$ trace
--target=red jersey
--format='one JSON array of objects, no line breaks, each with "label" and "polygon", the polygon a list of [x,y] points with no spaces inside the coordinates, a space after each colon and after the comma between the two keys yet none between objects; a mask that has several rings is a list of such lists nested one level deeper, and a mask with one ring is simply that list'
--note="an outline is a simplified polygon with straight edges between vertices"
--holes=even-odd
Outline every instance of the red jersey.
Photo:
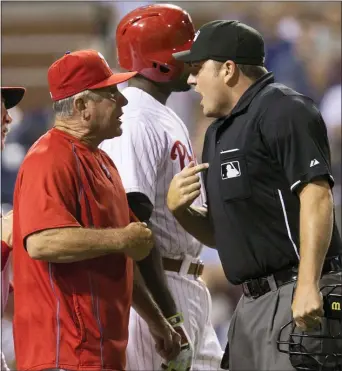
[{"label": "red jersey", "polygon": [[130,214],[125,192],[114,164],[104,152],[98,149],[92,150],[73,137],[56,129],[52,129],[34,144],[25,158],[17,178],[14,196],[14,209],[13,256],[15,296],[14,334],[17,369],[22,370],[39,370],[51,368],[59,368],[71,370],[125,370],[125,350],[127,345],[129,312],[132,298],[133,266],[132,260],[122,253],[115,253],[102,257],[74,263],[52,263],[31,259],[25,248],[25,240],[30,234],[47,229],[67,227],[121,228],[130,224]]}]

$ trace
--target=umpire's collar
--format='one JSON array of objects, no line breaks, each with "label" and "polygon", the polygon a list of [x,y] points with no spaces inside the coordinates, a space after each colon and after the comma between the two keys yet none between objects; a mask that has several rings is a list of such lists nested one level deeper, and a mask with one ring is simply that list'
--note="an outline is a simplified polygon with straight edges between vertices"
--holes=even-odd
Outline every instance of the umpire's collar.
[{"label": "umpire's collar", "polygon": [[236,105],[231,112],[226,118],[237,115],[247,108],[250,104],[259,91],[263,89],[266,86],[274,82],[274,76],[272,72],[269,72],[263,76],[253,83],[245,92],[241,97]]}]

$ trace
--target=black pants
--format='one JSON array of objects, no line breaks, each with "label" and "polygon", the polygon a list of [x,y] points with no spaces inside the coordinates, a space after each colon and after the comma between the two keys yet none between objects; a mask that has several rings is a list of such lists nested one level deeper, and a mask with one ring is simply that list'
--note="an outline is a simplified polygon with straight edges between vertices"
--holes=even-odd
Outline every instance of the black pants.
[{"label": "black pants", "polygon": [[[295,370],[290,361],[289,355],[279,352],[277,345],[278,337],[281,327],[291,321],[292,317],[291,307],[293,294],[295,283],[291,283],[283,286],[256,299],[250,298],[243,296],[240,300],[232,318],[228,334],[229,348],[229,371],[257,371],[261,370],[276,371],[290,371]],[[321,285],[342,283],[342,273],[325,275],[321,280]],[[288,326],[281,335],[288,339],[291,330],[291,326]],[[329,346],[329,340],[325,345],[325,351]],[[342,343],[341,348],[337,350],[342,354]],[[314,344],[308,344],[309,350],[311,345],[315,348]]]}]

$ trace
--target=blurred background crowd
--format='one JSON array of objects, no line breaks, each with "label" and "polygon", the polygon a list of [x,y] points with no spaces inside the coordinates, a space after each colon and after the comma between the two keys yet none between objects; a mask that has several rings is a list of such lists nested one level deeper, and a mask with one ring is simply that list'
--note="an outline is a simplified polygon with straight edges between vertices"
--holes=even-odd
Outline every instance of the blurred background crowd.
[{"label": "blurred background crowd", "polygon": [[[127,13],[136,7],[155,2],[130,1],[90,2],[13,2],[2,2],[1,32],[2,36],[2,86],[25,86],[28,92],[21,104],[10,111],[14,120],[1,161],[1,183],[2,213],[10,210],[17,171],[29,147],[51,127],[52,117],[50,96],[47,87],[47,67],[67,51],[92,48],[102,52],[113,69],[118,69],[115,44],[115,30],[119,20]],[[253,26],[263,34],[266,44],[266,65],[269,71],[273,71],[277,80],[314,99],[321,111],[326,123],[331,146],[333,173],[335,180],[334,194],[336,206],[336,217],[341,232],[341,2],[259,2],[167,1],[182,7],[190,13],[197,28],[204,23],[216,19],[237,19]],[[224,347],[230,316],[241,294],[240,288],[229,285],[225,279],[215,250],[205,249],[202,257],[206,264],[204,277],[213,297],[213,307],[212,320]],[[211,121],[202,116],[197,93],[191,92],[173,94],[167,104],[175,110],[188,126],[197,156],[200,161],[204,133]],[[4,350],[10,352],[9,337],[3,336]],[[8,325],[2,328],[7,332]]]}]

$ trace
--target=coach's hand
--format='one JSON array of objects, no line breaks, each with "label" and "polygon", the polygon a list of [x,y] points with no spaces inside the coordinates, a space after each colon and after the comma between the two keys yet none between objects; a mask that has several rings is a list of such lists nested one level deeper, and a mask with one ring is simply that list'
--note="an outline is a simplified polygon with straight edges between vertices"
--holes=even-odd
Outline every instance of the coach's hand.
[{"label": "coach's hand", "polygon": [[179,313],[174,316],[168,319],[168,320],[175,330],[177,331],[181,338],[181,350],[178,356],[161,365],[161,369],[168,371],[190,371],[192,366],[193,358],[193,346],[190,338],[186,331],[186,330],[183,324],[183,317],[181,313]]},{"label": "coach's hand", "polygon": [[174,176],[174,177],[170,184],[168,193],[167,198],[167,205],[169,209],[172,213],[178,212],[184,210],[192,204],[193,202],[200,194],[201,185],[200,180],[199,173],[209,168],[209,163],[205,163],[197,165],[196,166],[194,162],[190,162],[181,172]]},{"label": "coach's hand", "polygon": [[133,222],[128,225],[125,229],[126,235],[126,240],[125,247],[123,250],[126,254],[136,261],[141,260],[148,256],[150,252],[154,245],[154,241],[152,231],[148,228],[146,223],[138,222]]},{"label": "coach's hand", "polygon": [[297,285],[292,306],[293,318],[296,324],[300,329],[304,331],[308,331],[318,329],[321,323],[324,314],[323,305],[323,298],[319,288],[318,284],[313,283],[307,284],[308,283],[302,284]]},{"label": "coach's hand", "polygon": [[13,210],[12,210],[5,215],[1,217],[1,227],[2,231],[1,238],[11,249],[12,247],[12,241],[13,221]]}]

